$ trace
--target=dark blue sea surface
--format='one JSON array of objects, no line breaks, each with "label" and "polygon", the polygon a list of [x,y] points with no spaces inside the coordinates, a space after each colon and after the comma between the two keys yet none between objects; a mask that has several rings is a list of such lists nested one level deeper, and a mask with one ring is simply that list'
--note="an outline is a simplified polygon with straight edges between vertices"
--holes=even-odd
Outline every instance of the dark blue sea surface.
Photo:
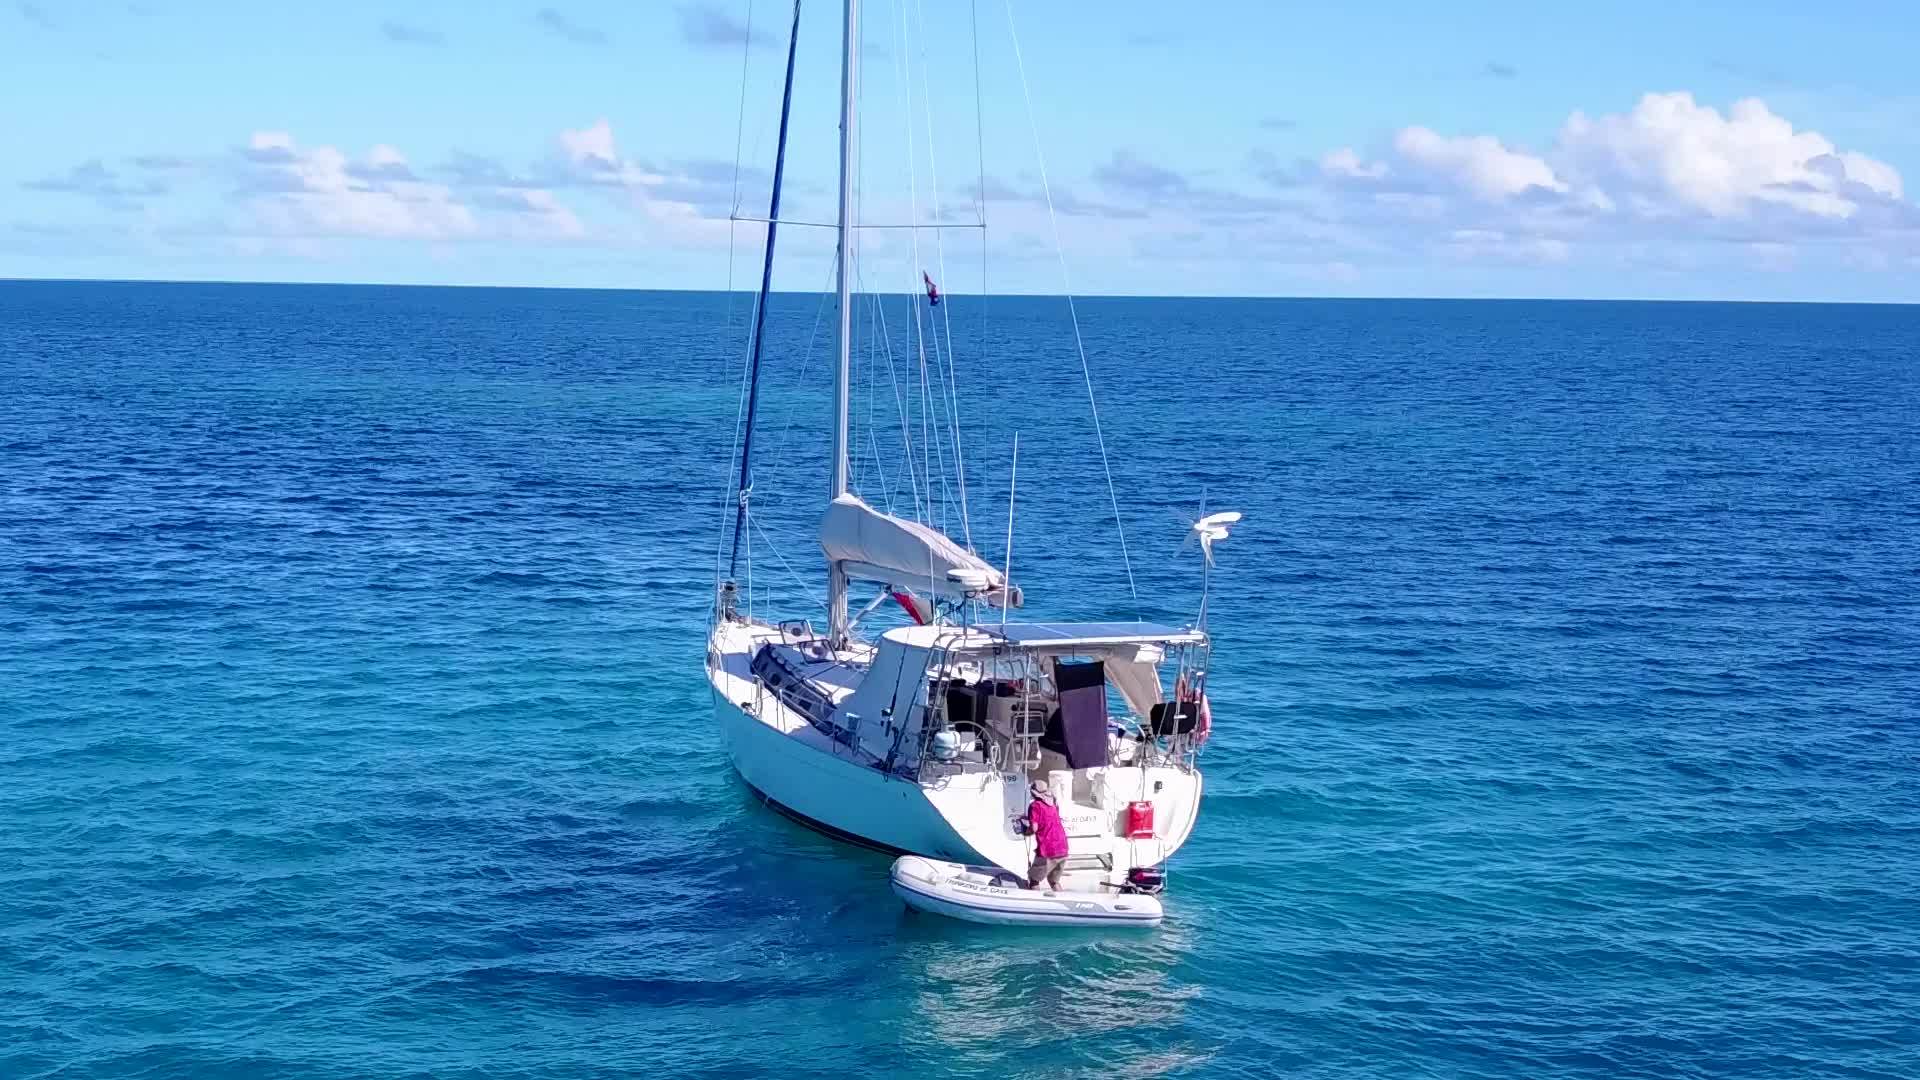
[{"label": "dark blue sea surface", "polygon": [[[1002,557],[1012,437],[1021,434],[1013,569],[1036,616],[1190,618],[1200,574],[1173,512],[1244,510],[1215,575],[1214,737],[1199,833],[1173,862],[1168,925],[1156,932],[1000,932],[906,913],[885,887],[885,859],[822,839],[762,810],[728,770],[700,669],[725,492],[746,303],[720,295],[350,287],[0,283],[0,1078],[796,1076],[1740,1077],[1914,1079],[1920,1060],[1920,308],[1509,302],[1086,300],[1080,304],[1139,601],[1132,599],[1062,302],[952,297],[971,527],[981,551]],[[826,489],[826,323],[813,296],[774,305],[753,531],[755,606],[803,614],[822,577],[808,534]],[[855,373],[861,484],[875,500],[911,505],[882,355],[866,345]],[[901,380],[910,372],[904,300],[888,316]],[[932,511],[961,532],[956,482]]]}]

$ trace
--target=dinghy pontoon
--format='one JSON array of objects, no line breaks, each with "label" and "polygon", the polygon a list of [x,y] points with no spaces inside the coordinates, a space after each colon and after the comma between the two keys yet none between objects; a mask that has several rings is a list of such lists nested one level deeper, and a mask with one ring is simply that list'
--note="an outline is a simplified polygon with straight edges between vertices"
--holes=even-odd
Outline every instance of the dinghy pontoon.
[{"label": "dinghy pontoon", "polygon": [[975,866],[905,855],[894,862],[890,874],[893,890],[914,909],[978,923],[1025,926],[1157,926],[1165,915],[1159,898],[1144,891],[1100,891],[1029,889],[1018,875],[1001,868]]}]

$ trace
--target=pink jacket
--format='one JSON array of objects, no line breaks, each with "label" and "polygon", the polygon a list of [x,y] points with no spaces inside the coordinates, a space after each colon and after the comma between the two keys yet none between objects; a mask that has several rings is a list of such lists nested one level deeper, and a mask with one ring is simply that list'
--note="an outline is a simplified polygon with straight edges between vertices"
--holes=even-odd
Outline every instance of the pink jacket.
[{"label": "pink jacket", "polygon": [[1036,799],[1030,804],[1029,815],[1035,835],[1038,857],[1051,858],[1065,857],[1068,853],[1068,839],[1056,807],[1045,801]]}]

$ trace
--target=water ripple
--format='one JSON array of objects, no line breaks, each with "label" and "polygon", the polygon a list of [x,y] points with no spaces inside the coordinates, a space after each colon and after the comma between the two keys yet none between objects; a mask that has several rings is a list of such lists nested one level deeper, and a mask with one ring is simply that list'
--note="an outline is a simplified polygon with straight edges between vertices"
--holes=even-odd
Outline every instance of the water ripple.
[{"label": "water ripple", "polygon": [[[988,932],[904,913],[883,887],[884,864],[767,815],[727,772],[697,669],[735,377],[723,296],[532,291],[0,283],[0,909],[0,1076],[53,1078],[742,1076],[1897,1077],[1920,1076],[1920,617],[1915,428],[1920,319],[1910,308],[1089,300],[1082,305],[1145,615],[1186,618],[1198,572],[1168,519],[1206,502],[1248,512],[1217,571],[1214,741],[1200,835],[1174,864],[1169,923],[1156,934]],[[1090,431],[1057,405],[1080,394],[1071,330],[1047,300],[994,300],[983,355],[963,354],[976,525],[1003,511],[1012,430],[1022,432],[1016,567],[1038,615],[1129,618],[1138,613],[1109,548]],[[798,380],[814,304],[784,296],[770,308],[772,452],[755,478],[765,530],[807,572],[825,451],[805,435],[822,388]],[[801,610],[802,589],[762,550],[755,597]]]}]

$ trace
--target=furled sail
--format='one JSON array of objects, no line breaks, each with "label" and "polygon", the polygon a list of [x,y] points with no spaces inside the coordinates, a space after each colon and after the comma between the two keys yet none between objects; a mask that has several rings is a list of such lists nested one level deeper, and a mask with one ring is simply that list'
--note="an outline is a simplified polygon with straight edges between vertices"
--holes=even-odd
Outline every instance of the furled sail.
[{"label": "furled sail", "polygon": [[960,570],[987,583],[979,598],[995,605],[1021,606],[1020,589],[1008,586],[1002,573],[934,528],[877,511],[851,493],[833,498],[820,524],[820,543],[828,559],[837,562],[849,578],[927,590],[947,598],[963,596],[966,590],[949,575]]}]

